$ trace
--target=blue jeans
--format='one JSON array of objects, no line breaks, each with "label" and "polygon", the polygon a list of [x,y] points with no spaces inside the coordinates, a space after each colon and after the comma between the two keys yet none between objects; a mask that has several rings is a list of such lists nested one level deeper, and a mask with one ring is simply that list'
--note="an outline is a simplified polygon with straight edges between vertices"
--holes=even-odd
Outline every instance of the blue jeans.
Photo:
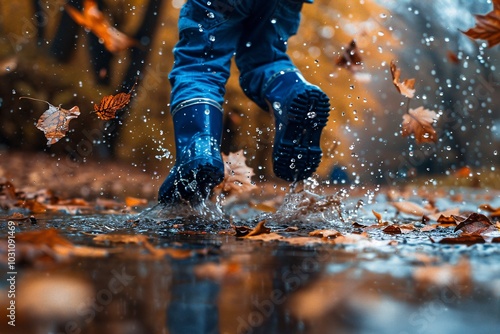
[{"label": "blue jeans", "polygon": [[172,88],[171,95],[171,111],[175,109],[181,102],[197,98],[211,99],[222,105],[224,100],[225,86],[230,74],[231,59],[234,55],[236,64],[240,72],[240,85],[247,96],[263,109],[267,110],[267,105],[263,96],[266,84],[277,72],[298,71],[286,53],[288,38],[296,33],[300,22],[300,13],[303,3],[313,1],[290,0],[188,0],[181,10],[178,24],[179,32],[179,40],[174,49],[174,66],[169,76]]}]

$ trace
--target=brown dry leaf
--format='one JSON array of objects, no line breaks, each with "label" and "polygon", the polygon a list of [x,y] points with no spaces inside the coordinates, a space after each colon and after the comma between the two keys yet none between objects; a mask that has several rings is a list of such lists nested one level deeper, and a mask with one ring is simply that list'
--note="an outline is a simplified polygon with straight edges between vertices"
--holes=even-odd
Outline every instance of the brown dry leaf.
[{"label": "brown dry leaf", "polygon": [[368,240],[368,233],[364,232],[360,234],[349,233],[342,235],[341,235],[332,241],[336,244],[355,244],[361,242],[359,241],[364,241]]},{"label": "brown dry leaf", "polygon": [[465,234],[465,233],[457,237],[446,237],[439,240],[435,240],[431,238],[432,243],[433,242],[437,242],[443,244],[465,244],[469,246],[475,244],[481,243],[485,243],[486,242],[484,238],[480,235],[478,234]]},{"label": "brown dry leaf", "polygon": [[493,4],[493,10],[486,15],[475,15],[476,22],[476,26],[462,33],[473,39],[481,39],[487,41],[490,48],[500,43],[500,0],[492,0]]},{"label": "brown dry leaf", "polygon": [[382,215],[379,213],[373,210],[372,211],[373,215],[376,217],[377,221],[378,224],[382,224]]},{"label": "brown dry leaf", "polygon": [[26,200],[19,200],[15,205],[16,207],[20,207],[28,209],[31,212],[36,214],[41,213],[45,213],[47,210],[47,206],[41,203],[34,199],[30,199]]},{"label": "brown dry leaf", "polygon": [[282,241],[294,246],[309,246],[321,243],[328,242],[329,239],[320,238],[316,237],[291,237],[289,238],[285,238],[280,241]]},{"label": "brown dry leaf", "polygon": [[494,208],[490,205],[488,204],[484,204],[479,206],[479,209],[489,212],[491,217],[494,218],[499,218],[500,216],[500,207]]},{"label": "brown dry leaf", "polygon": [[245,237],[258,236],[256,235],[265,234],[269,234],[271,229],[265,226],[266,220],[262,220],[257,224],[253,230],[248,233]]},{"label": "brown dry leaf", "polygon": [[426,219],[439,222],[440,223],[451,223],[455,224],[455,220],[453,219],[452,215],[458,215],[460,210],[459,208],[451,208],[453,209],[448,209],[444,211],[433,213],[425,216]]},{"label": "brown dry leaf", "polygon": [[104,15],[98,8],[97,3],[93,0],[83,0],[83,12],[78,11],[77,9],[67,4],[64,6],[69,15],[76,23],[93,32],[97,37],[101,39],[106,49],[113,53],[121,51],[133,46],[137,46],[138,42],[113,27]]},{"label": "brown dry leaf", "polygon": [[429,213],[429,210],[428,210],[417,204],[412,202],[406,201],[400,201],[398,202],[391,202],[390,204],[392,205],[400,212],[412,215],[421,217]]},{"label": "brown dry leaf", "polygon": [[47,145],[51,145],[57,142],[64,137],[69,129],[69,123],[72,119],[76,118],[81,114],[77,105],[68,110],[61,108],[61,104],[58,108],[46,101],[28,97],[20,97],[20,99],[28,99],[46,103],[50,106],[39,118],[36,126],[39,130],[43,131],[48,141]]},{"label": "brown dry leaf", "polygon": [[403,115],[402,130],[402,135],[405,136],[414,135],[417,144],[437,142],[438,138],[437,134],[435,130],[432,125],[437,118],[437,114],[433,111],[425,108],[421,106],[415,109],[409,109],[408,113]]},{"label": "brown dry leaf", "polygon": [[396,66],[395,61],[396,60],[392,60],[390,64],[390,68],[393,80],[393,83],[398,91],[399,92],[404,96],[408,97],[409,98],[413,98],[415,93],[415,89],[414,88],[415,84],[415,80],[414,78],[410,79],[406,79],[402,82],[399,82],[400,78],[400,74],[401,70]]},{"label": "brown dry leaf", "polygon": [[383,232],[389,234],[404,234],[409,233],[414,230],[414,226],[412,225],[407,224],[403,225],[396,225],[392,224],[394,225],[390,225],[383,229]]},{"label": "brown dry leaf", "polygon": [[251,236],[247,236],[248,239],[252,240],[269,241],[284,240],[285,238],[277,233],[273,232],[269,233],[268,233]]},{"label": "brown dry leaf", "polygon": [[471,280],[471,266],[469,261],[465,259],[461,259],[456,265],[446,264],[435,266],[425,266],[416,268],[413,274],[413,278],[418,282],[427,285],[433,285],[445,287],[448,287],[452,285],[469,285]]},{"label": "brown dry leaf", "polygon": [[363,65],[359,50],[358,49],[355,40],[352,40],[339,57],[336,62],[337,66],[345,68],[352,72],[357,72],[361,70]]},{"label": "brown dry leaf", "polygon": [[222,183],[216,187],[216,190],[223,191],[227,196],[240,194],[250,192],[258,187],[252,183],[251,178],[254,174],[254,170],[246,165],[246,159],[243,153],[243,149],[234,153],[229,153],[229,155],[222,154],[225,163],[225,167],[224,171],[225,175]]},{"label": "brown dry leaf", "polygon": [[447,58],[450,63],[456,64],[460,63],[460,58],[453,52],[449,50],[447,52]]},{"label": "brown dry leaf", "polygon": [[341,235],[341,234],[339,231],[331,229],[326,229],[322,230],[315,230],[309,233],[309,236],[314,237],[318,237],[326,239],[333,239]]},{"label": "brown dry leaf", "polygon": [[123,243],[142,244],[148,242],[148,237],[144,235],[139,235],[117,234],[98,234],[94,236],[93,241],[100,244],[117,243]]},{"label": "brown dry leaf", "polygon": [[56,229],[48,229],[35,231],[23,232],[16,234],[16,245],[20,252],[20,258],[21,258],[30,262],[36,262],[40,260],[46,260],[48,258],[56,261],[67,260],[73,256],[90,257],[103,257],[108,255],[108,251],[104,249],[82,246],[76,246],[60,235]]},{"label": "brown dry leaf", "polygon": [[454,232],[461,230],[468,234],[477,234],[486,233],[490,231],[494,231],[497,229],[490,220],[489,218],[484,215],[476,213],[472,213],[464,220],[456,221],[459,225],[455,228]]},{"label": "brown dry leaf", "polygon": [[110,120],[116,118],[117,111],[125,107],[129,103],[131,99],[131,95],[137,83],[136,81],[128,93],[121,92],[115,95],[104,96],[101,100],[99,104],[94,104],[94,111],[101,120]]},{"label": "brown dry leaf", "polygon": [[129,207],[142,206],[144,206],[148,204],[148,200],[144,198],[126,197],[125,200],[125,205]]}]

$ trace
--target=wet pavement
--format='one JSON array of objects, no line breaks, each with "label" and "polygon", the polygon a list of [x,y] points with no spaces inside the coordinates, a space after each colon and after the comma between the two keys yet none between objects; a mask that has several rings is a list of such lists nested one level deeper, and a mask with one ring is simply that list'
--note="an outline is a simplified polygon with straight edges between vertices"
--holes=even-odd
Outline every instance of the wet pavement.
[{"label": "wet pavement", "polygon": [[[377,208],[387,216],[394,215],[376,195],[370,199],[365,198],[362,210],[357,198],[341,199],[345,203],[338,212],[329,201],[330,208],[316,212],[299,210],[297,198],[290,200],[297,211],[290,209],[260,215],[233,205],[231,220],[220,212],[208,219],[181,216],[161,208],[154,208],[139,216],[131,214],[73,215],[39,215],[36,223],[18,222],[16,232],[54,228],[71,244],[95,250],[105,250],[106,254],[65,255],[61,250],[55,256],[46,250],[29,249],[17,255],[16,298],[16,327],[8,326],[5,320],[0,324],[1,333],[469,333],[495,333],[500,327],[500,244],[495,242],[467,244],[443,244],[434,241],[454,233],[452,229],[441,228],[430,232],[415,230],[409,233],[389,234],[376,229],[363,231],[354,222],[366,222],[375,219],[365,213]],[[263,218],[270,229],[269,237],[236,237],[232,225],[254,225]],[[310,232],[319,229],[335,230],[343,235],[341,239],[311,237]],[[4,316],[8,305],[8,275],[4,275],[0,299]],[[97,235],[146,236],[137,240],[105,238],[98,240]],[[476,207],[481,200],[470,190],[470,195],[478,200],[462,201],[463,208]],[[403,216],[398,218],[401,222],[419,224],[417,219]],[[494,192],[489,203],[498,206],[498,194]],[[8,220],[2,220],[2,231],[7,231]]]}]

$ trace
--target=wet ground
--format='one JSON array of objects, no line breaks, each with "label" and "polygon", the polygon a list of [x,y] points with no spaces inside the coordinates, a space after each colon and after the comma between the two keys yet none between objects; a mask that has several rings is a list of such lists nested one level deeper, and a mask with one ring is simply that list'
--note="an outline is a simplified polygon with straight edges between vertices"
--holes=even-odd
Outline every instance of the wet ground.
[{"label": "wet ground", "polygon": [[[418,203],[431,202],[442,211],[458,206],[461,213],[475,212],[484,202],[495,208],[500,206],[499,191],[465,188],[450,189],[414,189],[394,194],[394,190],[376,190],[357,195],[340,194],[326,195],[303,190],[271,203],[278,208],[265,213],[271,199],[255,204],[235,202],[219,211],[215,206],[199,209],[200,217],[185,211],[152,206],[134,213],[42,214],[36,216],[36,221],[25,219],[15,221],[15,233],[53,229],[54,234],[36,236],[29,241],[17,239],[15,293],[16,327],[9,326],[4,319],[0,325],[1,333],[469,333],[496,333],[500,327],[500,247],[498,231],[482,235],[482,241],[471,239],[460,243],[442,242],[444,237],[458,237],[462,233],[445,224],[426,230],[435,223],[414,215],[402,213],[388,202],[396,195]],[[8,306],[9,275],[3,275],[0,299],[5,320]],[[249,230],[260,222],[266,228],[254,236],[248,236]],[[401,232],[383,231],[389,225],[403,226]],[[0,221],[5,236],[11,218]],[[383,215],[378,224],[372,210]],[[46,239],[47,249],[35,240]],[[3,273],[9,270],[2,261]]]}]

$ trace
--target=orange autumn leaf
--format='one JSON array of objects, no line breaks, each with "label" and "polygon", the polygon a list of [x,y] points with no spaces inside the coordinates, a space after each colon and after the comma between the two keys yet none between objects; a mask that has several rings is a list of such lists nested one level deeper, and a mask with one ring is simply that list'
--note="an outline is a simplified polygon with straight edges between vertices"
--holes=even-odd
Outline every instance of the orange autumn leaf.
[{"label": "orange autumn leaf", "polygon": [[142,206],[147,205],[148,203],[147,199],[143,198],[127,197],[125,199],[125,205],[129,207]]},{"label": "orange autumn leaf", "polygon": [[465,31],[464,34],[473,39],[481,39],[487,41],[490,48],[500,43],[500,0],[493,0],[493,10],[486,15],[475,15],[476,22],[476,26]]},{"label": "orange autumn leaf", "polygon": [[253,168],[246,166],[246,159],[243,153],[243,149],[239,151],[228,155],[222,154],[225,163],[225,167],[224,171],[225,175],[222,183],[216,187],[216,190],[222,191],[228,195],[240,194],[251,191],[256,188],[256,185],[252,183],[251,178],[254,174]]},{"label": "orange autumn leaf", "polygon": [[69,123],[72,119],[76,118],[81,114],[77,105],[68,110],[64,109],[60,104],[58,108],[46,101],[28,97],[20,97],[20,99],[28,99],[46,103],[50,106],[39,118],[36,126],[39,130],[43,131],[47,140],[48,140],[47,145],[51,145],[57,142],[64,137],[69,129]]},{"label": "orange autumn leaf", "polygon": [[136,85],[136,82],[132,87],[128,93],[121,92],[115,95],[104,96],[101,100],[99,104],[94,104],[94,111],[101,120],[110,120],[116,118],[117,111],[125,107],[129,103],[131,99],[131,95]]},{"label": "orange autumn leaf", "polygon": [[114,53],[124,50],[132,46],[137,45],[137,41],[129,37],[112,26],[103,14],[98,8],[97,3],[93,0],[83,0],[83,13],[73,7],[67,4],[64,6],[69,15],[76,23],[93,32],[103,43],[107,50]]},{"label": "orange autumn leaf", "polygon": [[401,201],[397,202],[391,202],[390,204],[392,205],[400,212],[416,216],[420,216],[421,217],[429,213],[429,210],[428,210],[417,204],[412,202],[406,201]]},{"label": "orange autumn leaf", "polygon": [[393,83],[398,91],[400,93],[405,96],[409,98],[413,98],[415,93],[415,89],[414,88],[415,84],[415,80],[414,78],[408,79],[406,79],[402,82],[400,82],[400,77],[401,71],[396,65],[394,60],[392,60],[390,64],[390,66],[391,74],[393,79]]},{"label": "orange autumn leaf", "polygon": [[432,125],[437,118],[437,114],[433,111],[428,109],[424,109],[421,105],[421,107],[414,109],[410,109],[407,114],[403,115],[402,132],[402,136],[408,136],[412,134],[414,135],[417,144],[437,142],[438,138],[435,130]]},{"label": "orange autumn leaf", "polygon": [[336,66],[343,67],[353,72],[360,71],[363,65],[359,50],[357,47],[355,40],[352,40],[348,46],[344,51],[339,57],[336,62]]}]

